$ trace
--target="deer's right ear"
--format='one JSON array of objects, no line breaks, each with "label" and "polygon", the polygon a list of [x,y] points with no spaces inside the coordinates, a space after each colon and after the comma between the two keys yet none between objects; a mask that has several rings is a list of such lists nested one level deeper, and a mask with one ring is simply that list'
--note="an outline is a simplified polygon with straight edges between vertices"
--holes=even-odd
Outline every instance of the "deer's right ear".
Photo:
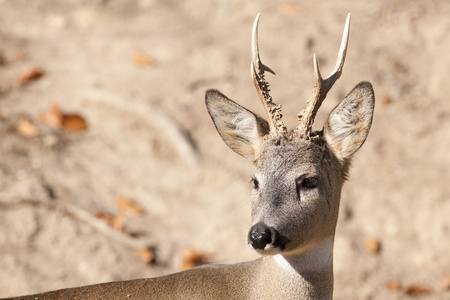
[{"label": "deer's right ear", "polygon": [[217,130],[224,141],[231,149],[248,160],[256,161],[259,156],[260,147],[264,136],[269,133],[269,125],[266,121],[228,98],[217,90],[208,90],[206,93],[206,105],[209,113],[214,123]]}]

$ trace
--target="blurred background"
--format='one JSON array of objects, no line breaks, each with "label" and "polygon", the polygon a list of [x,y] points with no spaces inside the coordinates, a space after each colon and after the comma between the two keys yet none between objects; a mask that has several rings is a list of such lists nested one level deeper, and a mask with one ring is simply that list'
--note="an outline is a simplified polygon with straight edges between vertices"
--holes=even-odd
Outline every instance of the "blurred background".
[{"label": "blurred background", "polygon": [[319,111],[315,126],[320,129],[329,112],[359,81],[372,81],[376,95],[376,109],[372,129],[365,144],[355,157],[349,180],[344,187],[335,245],[335,299],[406,299],[419,295],[424,299],[445,299],[450,297],[450,152],[450,87],[448,83],[450,62],[450,6],[448,1],[419,0],[331,1],[144,0],[50,1],[0,0],[0,296],[4,297],[101,282],[157,276],[181,270],[203,262],[232,263],[259,257],[245,245],[250,224],[250,180],[254,166],[227,148],[218,135],[205,109],[204,94],[206,89],[215,88],[258,114],[264,115],[249,73],[251,27],[257,13],[262,12],[259,29],[261,59],[278,74],[268,77],[275,101],[282,104],[285,123],[294,128],[297,114],[304,106],[313,89],[313,52],[318,56],[322,74],[326,76],[334,66],[347,13],[352,13],[349,47],[343,74]]}]

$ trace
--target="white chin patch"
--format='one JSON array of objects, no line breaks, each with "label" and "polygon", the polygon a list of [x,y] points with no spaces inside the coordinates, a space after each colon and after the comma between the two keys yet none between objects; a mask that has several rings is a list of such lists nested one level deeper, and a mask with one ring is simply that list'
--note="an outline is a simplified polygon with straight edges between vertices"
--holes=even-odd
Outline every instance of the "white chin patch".
[{"label": "white chin patch", "polygon": [[280,254],[278,254],[274,256],[274,258],[278,266],[284,270],[290,272],[296,272],[295,270],[287,260]]},{"label": "white chin patch", "polygon": [[258,253],[262,255],[277,255],[281,253],[282,251],[277,247],[266,246],[265,249],[254,249],[251,245],[250,247]]}]

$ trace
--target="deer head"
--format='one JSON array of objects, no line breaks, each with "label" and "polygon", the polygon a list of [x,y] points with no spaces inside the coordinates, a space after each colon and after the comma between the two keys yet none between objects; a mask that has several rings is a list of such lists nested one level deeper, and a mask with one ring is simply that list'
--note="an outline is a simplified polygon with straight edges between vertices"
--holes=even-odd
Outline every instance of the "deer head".
[{"label": "deer head", "polygon": [[275,73],[261,62],[258,47],[258,14],[253,25],[251,74],[260,99],[268,117],[267,121],[229,99],[217,90],[207,90],[206,95],[206,103],[208,111],[219,133],[224,141],[231,149],[245,158],[254,162],[256,169],[252,179],[253,184],[252,199],[252,215],[253,223],[248,236],[249,245],[261,254],[296,253],[313,246],[321,241],[334,235],[337,220],[341,189],[346,176],[352,155],[363,145],[371,126],[374,107],[374,93],[370,82],[361,82],[345,97],[329,115],[321,131],[312,132],[312,125],[316,114],[327,93],[342,73],[348,42],[350,14],[347,18],[341,45],[335,67],[330,76],[323,80],[314,54],[314,70],[315,84],[312,97],[307,101],[307,107],[298,115],[299,123],[296,129],[289,132],[282,121],[281,106],[274,103],[269,93],[269,85],[265,78],[265,71]]}]

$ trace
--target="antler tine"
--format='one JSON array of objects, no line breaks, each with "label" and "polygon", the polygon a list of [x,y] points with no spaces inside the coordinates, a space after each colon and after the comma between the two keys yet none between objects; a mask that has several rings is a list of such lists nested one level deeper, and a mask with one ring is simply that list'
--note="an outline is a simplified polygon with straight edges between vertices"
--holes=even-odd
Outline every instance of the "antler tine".
[{"label": "antler tine", "polygon": [[260,15],[259,13],[255,19],[252,32],[252,51],[251,72],[254,84],[256,88],[257,92],[269,119],[270,133],[275,136],[286,133],[286,128],[282,121],[281,106],[274,103],[272,98],[270,95],[269,83],[265,79],[264,72],[266,71],[275,75],[275,72],[261,62],[259,54],[258,37],[258,27]]},{"label": "antler tine", "polygon": [[334,69],[326,79],[322,79],[315,54],[313,58],[314,62],[314,72],[315,82],[313,94],[307,102],[307,107],[302,112],[298,114],[299,121],[299,125],[297,129],[297,134],[304,138],[309,139],[311,132],[314,119],[318,110],[329,91],[337,80],[341,76],[346,55],[348,42],[350,23],[350,12],[347,17],[340,48]]}]

